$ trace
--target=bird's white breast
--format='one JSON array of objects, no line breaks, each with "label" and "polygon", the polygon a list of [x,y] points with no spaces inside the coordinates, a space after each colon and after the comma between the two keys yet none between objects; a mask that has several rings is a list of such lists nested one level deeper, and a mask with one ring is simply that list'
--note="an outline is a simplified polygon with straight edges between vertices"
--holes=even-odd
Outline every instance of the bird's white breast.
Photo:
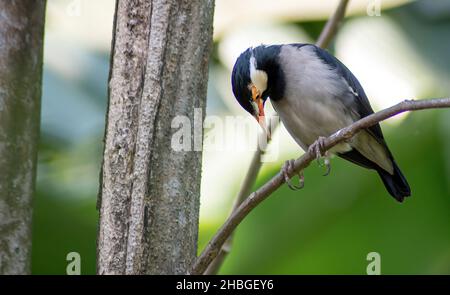
[{"label": "bird's white breast", "polygon": [[[288,45],[283,47],[280,53],[280,64],[285,76],[285,86],[284,97],[277,101],[273,101],[272,103],[288,131],[302,148],[305,149],[315,141],[320,136],[328,136],[340,129],[352,123],[355,120],[339,98],[350,94],[347,83],[332,69],[320,59],[316,55],[312,46],[304,46],[299,48]],[[343,152],[351,150],[351,147],[345,143],[334,148],[334,152]]]}]

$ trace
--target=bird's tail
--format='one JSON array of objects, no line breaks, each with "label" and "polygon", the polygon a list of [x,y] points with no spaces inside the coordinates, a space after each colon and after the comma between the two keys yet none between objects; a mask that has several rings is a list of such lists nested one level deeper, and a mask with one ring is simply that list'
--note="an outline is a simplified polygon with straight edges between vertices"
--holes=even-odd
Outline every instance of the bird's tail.
[{"label": "bird's tail", "polygon": [[406,179],[400,170],[400,169],[393,159],[392,160],[394,171],[393,175],[387,172],[383,169],[376,169],[381,178],[387,190],[397,201],[402,202],[405,197],[410,197],[411,193],[410,187]]}]

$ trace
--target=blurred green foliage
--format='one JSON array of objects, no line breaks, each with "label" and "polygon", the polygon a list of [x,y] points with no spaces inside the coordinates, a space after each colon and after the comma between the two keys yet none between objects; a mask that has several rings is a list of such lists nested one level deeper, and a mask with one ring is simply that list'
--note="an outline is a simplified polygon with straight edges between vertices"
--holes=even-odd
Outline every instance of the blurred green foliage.
[{"label": "blurred green foliage", "polygon": [[81,257],[81,266],[82,274],[95,274],[96,245],[97,213],[95,209],[95,200],[91,199],[62,198],[58,195],[52,195],[48,193],[39,192],[36,198],[34,210],[33,235],[32,270],[32,274],[65,274],[67,264],[69,263],[66,259],[67,254],[71,252],[78,252]]}]

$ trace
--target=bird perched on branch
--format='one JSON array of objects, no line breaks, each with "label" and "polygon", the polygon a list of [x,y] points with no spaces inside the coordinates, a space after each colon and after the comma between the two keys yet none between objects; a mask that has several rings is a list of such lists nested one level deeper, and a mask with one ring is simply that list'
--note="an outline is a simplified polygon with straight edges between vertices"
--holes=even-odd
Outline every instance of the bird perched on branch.
[{"label": "bird perched on branch", "polygon": [[[288,44],[282,45],[260,46],[248,49],[239,56],[234,66],[232,74],[232,84],[233,92],[239,104],[257,120],[262,128],[266,130],[264,114],[265,101],[270,98],[273,106],[289,133],[303,150],[313,150],[318,158],[324,156],[328,174],[330,168],[328,151],[323,154],[323,142],[324,138],[360,119],[373,113],[370,103],[361,85],[348,68],[328,52],[312,44]],[[352,139],[334,146],[329,152],[363,167],[377,171],[387,190],[397,201],[401,202],[410,195],[410,188],[387,146],[379,124],[358,132]],[[295,186],[290,183],[288,174],[292,174],[293,159],[283,165],[282,171],[289,186],[294,189],[303,187],[303,174],[300,175],[301,186]]]}]

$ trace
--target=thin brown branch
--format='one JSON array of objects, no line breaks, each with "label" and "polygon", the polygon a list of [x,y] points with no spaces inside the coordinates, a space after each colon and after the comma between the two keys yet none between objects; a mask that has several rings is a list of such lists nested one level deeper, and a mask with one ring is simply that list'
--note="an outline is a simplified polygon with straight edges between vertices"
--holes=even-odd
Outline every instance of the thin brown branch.
[{"label": "thin brown branch", "polygon": [[329,44],[336,34],[339,27],[345,15],[346,10],[349,0],[341,0],[332,17],[328,20],[317,41],[316,44],[319,47],[324,48],[328,47]]},{"label": "thin brown branch", "polygon": [[[189,274],[203,274],[210,263],[215,259],[224,243],[230,236],[234,230],[249,213],[259,204],[267,198],[281,186],[285,182],[282,173],[278,173],[256,191],[249,195],[229,217],[215,235],[210,241],[195,262]],[[433,99],[417,101],[411,100],[406,100],[389,108],[383,110],[361,119],[350,125],[336,132],[325,140],[324,151],[328,150],[337,144],[341,142],[349,139],[362,129],[364,129],[403,112],[437,108],[450,108],[450,98],[443,98],[439,99]],[[288,177],[291,177],[307,167],[315,158],[314,152],[307,152],[295,161],[293,173]]]},{"label": "thin brown branch", "polygon": [[[263,151],[258,145],[257,149],[254,154],[243,183],[242,184],[234,203],[233,208],[231,212],[234,212],[250,193],[253,185],[254,184],[260,169],[262,165],[261,158]],[[317,47],[326,48],[337,33],[340,24],[344,18],[346,9],[348,5],[349,0],[341,0],[338,5],[333,15],[330,17],[322,31],[316,43]],[[225,243],[214,260],[205,271],[204,275],[217,274],[226,257],[230,251],[232,246],[232,234]],[[275,121],[275,124],[271,125],[273,129],[272,132],[278,127],[279,121]],[[264,139],[259,139],[258,142],[264,142]],[[265,137],[265,133],[261,133],[260,136]],[[266,141],[269,143],[270,139]]]}]

